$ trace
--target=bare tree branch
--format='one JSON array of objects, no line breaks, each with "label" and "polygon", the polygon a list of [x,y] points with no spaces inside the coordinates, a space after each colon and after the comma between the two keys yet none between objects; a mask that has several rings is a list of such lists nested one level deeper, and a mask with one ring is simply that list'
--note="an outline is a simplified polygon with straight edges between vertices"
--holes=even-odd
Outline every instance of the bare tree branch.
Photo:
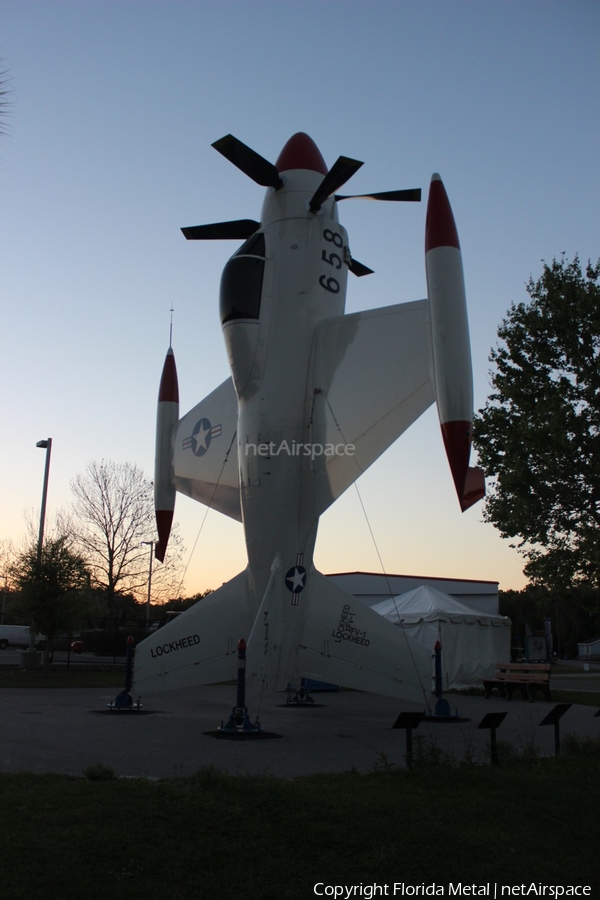
[{"label": "bare tree branch", "polygon": [[[78,545],[91,571],[93,583],[105,592],[109,606],[113,605],[116,596],[128,593],[140,600],[145,599],[148,579],[148,548],[141,542],[156,540],[152,483],[136,465],[103,461],[90,463],[83,474],[79,475],[70,483],[74,498],[75,533]],[[177,584],[177,574],[181,564],[182,545],[175,539],[171,551],[162,565],[157,564],[152,581],[154,601],[170,599]]]}]

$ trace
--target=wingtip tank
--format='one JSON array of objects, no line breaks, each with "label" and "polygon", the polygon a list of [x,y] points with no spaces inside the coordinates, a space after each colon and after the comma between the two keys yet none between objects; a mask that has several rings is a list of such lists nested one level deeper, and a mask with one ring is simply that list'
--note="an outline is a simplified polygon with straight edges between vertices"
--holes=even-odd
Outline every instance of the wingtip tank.
[{"label": "wingtip tank", "polygon": [[434,173],[431,180],[427,211],[425,237],[425,252],[428,293],[430,301],[435,390],[442,433],[447,456],[462,512],[485,496],[483,471],[469,466],[472,435],[473,403],[472,371],[464,278],[459,238],[452,210],[442,179],[438,173]]},{"label": "wingtip tank", "polygon": [[173,433],[179,417],[179,397],[177,373],[173,349],[169,347],[164,364],[159,389],[157,411],[154,490],[156,523],[159,540],[155,546],[155,556],[160,562],[164,561],[174,515],[175,499],[176,491],[174,481],[173,456]]}]

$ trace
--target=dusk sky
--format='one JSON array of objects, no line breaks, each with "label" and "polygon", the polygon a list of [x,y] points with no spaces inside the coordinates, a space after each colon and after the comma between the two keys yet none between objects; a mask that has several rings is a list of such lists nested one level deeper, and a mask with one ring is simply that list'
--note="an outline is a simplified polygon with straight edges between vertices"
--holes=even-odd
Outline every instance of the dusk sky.
[{"label": "dusk sky", "polygon": [[[229,219],[259,218],[264,191],[212,149],[211,143],[230,132],[273,162],[292,133],[305,130],[316,141],[329,167],[340,154],[365,161],[344,192],[353,193],[422,187],[422,204],[344,203],[339,210],[355,256],[376,274],[349,282],[348,313],[426,297],[423,245],[427,191],[432,172],[440,171],[452,204],[462,246],[470,320],[476,408],[482,407],[490,390],[488,356],[509,305],[527,299],[525,284],[541,275],[543,260],[579,254],[582,263],[599,258],[600,6],[596,0],[492,2],[477,0],[245,0],[3,0],[0,10],[0,52],[14,89],[8,135],[0,138],[0,284],[3,331],[1,366],[3,438],[0,445],[0,539],[23,540],[25,510],[38,517],[44,465],[38,440],[53,437],[48,516],[71,502],[70,481],[94,459],[136,463],[152,478],[157,387],[169,339],[169,308],[174,307],[173,341],[183,414],[229,376],[218,313],[220,271],[237,246],[236,242],[185,242],[179,227]],[[436,410],[433,406],[357,483],[387,573],[498,580],[502,589],[523,587],[522,559],[483,517],[481,503],[461,515],[442,444]],[[242,526],[211,510],[198,537],[206,508],[178,495],[176,514],[187,549],[184,594],[217,587],[245,567],[246,557]],[[324,573],[382,569],[354,486],[322,517],[314,562]]]}]

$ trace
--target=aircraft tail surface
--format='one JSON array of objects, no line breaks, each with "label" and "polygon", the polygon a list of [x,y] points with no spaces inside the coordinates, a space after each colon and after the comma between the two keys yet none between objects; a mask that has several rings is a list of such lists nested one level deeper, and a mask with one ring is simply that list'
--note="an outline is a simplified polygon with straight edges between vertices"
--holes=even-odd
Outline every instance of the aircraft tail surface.
[{"label": "aircraft tail surface", "polygon": [[399,627],[391,623],[317,571],[312,572],[314,581],[310,605],[297,657],[297,672],[303,677],[418,702],[425,702],[431,686],[431,654],[414,641]]},{"label": "aircraft tail surface", "polygon": [[247,673],[249,690],[255,695],[264,687],[273,690],[283,690],[303,677],[418,702],[425,702],[431,683],[431,655],[405,633],[314,569],[308,573],[306,592],[296,605],[291,603],[280,562],[275,558],[270,580],[258,612],[253,612],[247,569],[137,645],[135,662],[135,690],[142,694],[227,681],[236,677],[238,640],[248,635]]},{"label": "aircraft tail surface", "polygon": [[252,621],[247,574],[245,570],[141,642],[136,649],[134,681],[136,692],[145,693],[226,681],[235,677],[238,640],[250,634]]}]

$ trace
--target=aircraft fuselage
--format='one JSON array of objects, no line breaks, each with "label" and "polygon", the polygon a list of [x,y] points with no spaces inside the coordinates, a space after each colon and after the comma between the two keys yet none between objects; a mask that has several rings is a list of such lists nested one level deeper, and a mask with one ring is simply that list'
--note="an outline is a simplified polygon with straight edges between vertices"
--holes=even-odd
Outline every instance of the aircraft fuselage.
[{"label": "aircraft fuselage", "polygon": [[[177,376],[172,348],[167,352],[158,399],[155,487],[159,561],[165,556],[177,490],[243,523],[248,557],[246,569],[140,645],[136,662],[136,684],[163,689],[230,679],[238,640],[247,639],[246,670],[253,687],[281,689],[303,677],[414,699],[422,698],[430,667],[430,656],[398,629],[314,569],[313,556],[319,516],[436,400],[445,446],[462,510],[483,495],[483,474],[469,467],[472,413],[472,381],[466,305],[460,248],[451,208],[439,176],[432,176],[424,246],[430,298],[344,315],[347,274],[363,275],[372,271],[351,258],[347,234],[338,219],[336,191],[362,163],[343,156],[328,170],[317,146],[301,132],[288,141],[274,166],[230,135],[214,143],[216,149],[267,189],[259,222],[244,219],[182,229],[187,239],[246,239],[225,266],[221,280],[220,313],[231,376],[179,420]],[[419,200],[421,191],[409,190],[357,196],[377,200]]]},{"label": "aircraft fuselage", "polygon": [[[311,410],[307,406],[307,365],[317,324],[324,319],[344,313],[349,254],[347,233],[337,220],[334,200],[329,200],[316,216],[307,206],[322,177],[308,170],[295,170],[284,174],[285,183],[279,190],[269,189],[263,206],[261,231],[247,241],[250,254],[264,235],[265,257],[258,319],[243,317],[224,322],[223,332],[239,406],[237,436],[242,514],[250,569],[257,607],[266,589],[274,559],[278,556],[287,571],[301,555],[303,569],[310,569],[318,521],[308,476],[317,456],[327,452],[349,452],[341,435],[335,449],[312,443]],[[244,246],[231,259],[223,274],[222,293],[228,290],[228,266],[245,266]],[[235,304],[222,294],[221,309]]]}]

